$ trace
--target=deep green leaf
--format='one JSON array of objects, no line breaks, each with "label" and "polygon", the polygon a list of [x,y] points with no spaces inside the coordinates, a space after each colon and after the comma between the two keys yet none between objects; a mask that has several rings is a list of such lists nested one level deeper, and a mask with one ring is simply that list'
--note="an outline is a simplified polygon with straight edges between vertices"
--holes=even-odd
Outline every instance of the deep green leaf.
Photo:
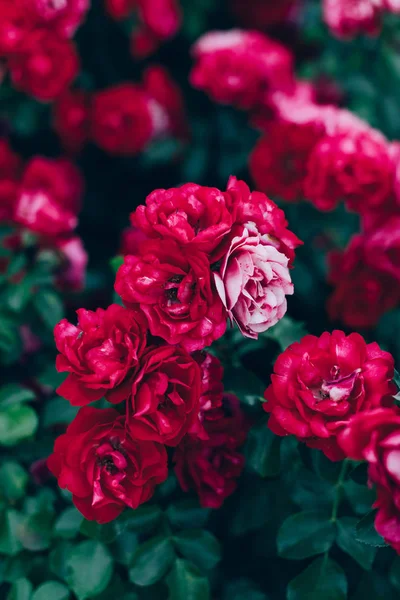
[{"label": "deep green leaf", "polygon": [[47,581],[39,586],[35,591],[32,596],[32,600],[67,600],[70,598],[70,594],[68,588],[62,584],[56,581]]},{"label": "deep green leaf", "polygon": [[26,515],[22,521],[18,529],[18,536],[24,548],[31,551],[40,551],[49,548],[51,540],[53,516],[54,513],[44,508],[43,510]]},{"label": "deep green leaf", "polygon": [[390,582],[395,589],[399,592],[400,592],[400,558],[398,555],[394,560],[390,568],[389,574]]},{"label": "deep green leaf", "polygon": [[6,365],[10,365],[18,359],[22,351],[22,342],[19,330],[19,324],[15,317],[3,314],[0,313],[0,363]]},{"label": "deep green leaf", "polygon": [[375,520],[376,511],[371,511],[360,520],[358,522],[356,525],[356,539],[360,542],[367,545],[375,547],[382,547],[387,545],[382,537],[378,533],[375,528],[374,522]]},{"label": "deep green leaf", "polygon": [[54,528],[54,534],[58,537],[68,539],[72,539],[77,536],[81,526],[83,519],[82,515],[79,512],[75,507],[65,509],[62,514],[58,518],[55,523]]},{"label": "deep green leaf", "polygon": [[39,289],[37,293],[33,297],[33,301],[35,308],[43,323],[48,330],[53,331],[54,327],[64,316],[64,310],[62,301],[57,293],[50,289]]},{"label": "deep green leaf", "polygon": [[254,582],[248,579],[235,579],[227,583],[224,587],[224,592],[222,600],[267,600],[267,595],[258,588]]},{"label": "deep green leaf", "polygon": [[325,556],[316,559],[301,573],[289,583],[287,590],[287,600],[345,600],[347,597],[347,582],[345,574],[341,568],[337,563]]},{"label": "deep green leaf", "polygon": [[265,387],[256,375],[244,368],[239,366],[225,369],[224,374],[224,384],[226,392],[232,392],[236,394],[242,402],[251,405],[259,404],[259,399],[263,395]]},{"label": "deep green leaf", "polygon": [[21,405],[15,404],[0,410],[0,445],[9,446],[13,446],[21,441],[34,435],[38,425],[38,418],[34,409],[29,406],[22,404]]},{"label": "deep green leaf", "polygon": [[262,336],[269,338],[277,342],[283,351],[290,345],[295,342],[300,341],[301,338],[307,334],[306,330],[303,323],[295,321],[290,317],[286,315],[273,327],[262,334]]},{"label": "deep green leaf", "polygon": [[6,511],[1,515],[0,522],[0,553],[12,556],[16,555],[21,550],[22,546],[18,536],[18,531],[22,521],[22,515],[15,510],[10,509]]},{"label": "deep green leaf", "polygon": [[338,530],[337,541],[338,546],[346,553],[352,557],[361,567],[367,570],[371,568],[373,562],[376,554],[376,548],[361,543],[355,538],[356,527],[358,520],[354,517],[343,517],[337,521],[337,526]]},{"label": "deep green leaf", "polygon": [[162,515],[161,509],[155,505],[143,505],[134,510],[125,512],[121,518],[120,521],[124,523],[126,527],[136,533],[149,533],[157,527],[160,522]]},{"label": "deep green leaf", "polygon": [[117,255],[110,260],[109,264],[114,273],[116,273],[121,265],[122,265],[124,261],[124,257],[120,255]]},{"label": "deep green leaf", "polygon": [[209,584],[207,578],[201,575],[200,571],[196,567],[186,560],[177,559],[170,573],[167,578],[167,582],[169,590],[168,600],[208,600],[210,597]]},{"label": "deep green leaf", "polygon": [[62,424],[69,424],[74,418],[78,412],[78,408],[73,406],[63,398],[55,397],[47,401],[42,414],[43,424],[44,427],[51,427]]},{"label": "deep green leaf", "polygon": [[263,420],[259,424],[251,429],[248,435],[244,452],[246,459],[246,463],[251,469],[262,477],[274,477],[278,475],[280,470],[280,438],[271,432]]},{"label": "deep green leaf", "polygon": [[160,580],[167,572],[173,563],[175,556],[173,545],[169,540],[161,536],[156,536],[140,545],[134,555],[129,573],[130,580],[137,585],[142,586],[149,586]]},{"label": "deep green leaf", "polygon": [[350,476],[352,480],[356,483],[360,485],[366,485],[368,480],[368,467],[367,463],[362,463],[358,465],[351,471]]},{"label": "deep green leaf", "polygon": [[180,529],[197,527],[202,528],[206,523],[212,510],[200,507],[198,500],[190,499],[183,499],[169,505],[166,511],[166,514],[171,524],[175,527]]},{"label": "deep green leaf", "polygon": [[110,543],[114,541],[117,535],[117,527],[116,520],[102,525],[94,521],[90,521],[83,519],[81,523],[80,529],[80,533],[85,536],[98,541],[102,542],[106,544]]},{"label": "deep green leaf", "polygon": [[36,397],[35,393],[31,390],[23,387],[17,384],[8,384],[0,388],[0,405],[1,409],[7,406],[14,404],[18,404],[34,400]]},{"label": "deep green leaf", "polygon": [[24,496],[28,480],[28,474],[20,464],[14,461],[5,461],[0,468],[0,497],[3,497],[12,502],[16,501]]},{"label": "deep green leaf", "polygon": [[31,600],[33,587],[30,581],[26,578],[22,578],[15,581],[12,586],[10,591],[7,597],[7,600]]},{"label": "deep green leaf", "polygon": [[304,559],[319,554],[323,553],[330,549],[335,539],[335,527],[328,514],[317,511],[306,511],[289,516],[284,522],[278,532],[277,541],[278,552],[281,557],[289,559]]},{"label": "deep green leaf", "polygon": [[80,600],[92,597],[102,592],[110,582],[113,570],[113,561],[105,545],[96,541],[85,541],[73,547],[70,552],[66,560],[67,570],[66,580],[68,584]]},{"label": "deep green leaf", "polygon": [[221,550],[219,542],[210,532],[199,529],[192,529],[183,531],[175,535],[173,539],[178,550],[183,557],[194,563],[197,567],[203,571],[211,570],[217,565],[221,558]]},{"label": "deep green leaf", "polygon": [[73,548],[72,544],[66,541],[62,540],[55,545],[50,553],[49,558],[49,567],[51,572],[59,578],[65,580],[68,574],[67,561],[68,558],[71,554]]}]

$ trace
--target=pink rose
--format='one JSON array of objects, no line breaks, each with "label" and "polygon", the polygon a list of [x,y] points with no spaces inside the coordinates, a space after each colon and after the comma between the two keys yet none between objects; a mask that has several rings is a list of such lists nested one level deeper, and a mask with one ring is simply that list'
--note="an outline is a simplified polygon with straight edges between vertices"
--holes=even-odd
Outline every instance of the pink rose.
[{"label": "pink rose", "polygon": [[237,324],[243,335],[254,338],[278,322],[284,315],[287,308],[286,295],[294,293],[288,267],[288,258],[273,246],[262,243],[260,235],[250,232],[245,226],[234,230],[228,250],[223,259],[219,273],[214,274],[217,289],[221,299],[228,311],[230,316]]}]

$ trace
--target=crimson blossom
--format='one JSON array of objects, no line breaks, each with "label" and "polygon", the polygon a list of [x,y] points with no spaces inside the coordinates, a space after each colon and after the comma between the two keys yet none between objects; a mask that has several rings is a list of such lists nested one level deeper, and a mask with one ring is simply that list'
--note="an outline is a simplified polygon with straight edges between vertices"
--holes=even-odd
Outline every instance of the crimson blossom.
[{"label": "crimson blossom", "polygon": [[375,519],[375,527],[379,534],[400,554],[400,472],[399,468],[400,450],[400,412],[397,408],[380,408],[354,416],[340,435],[338,440],[346,456],[357,461],[364,460],[368,462],[368,469],[369,483],[376,485],[377,497],[374,507],[378,509]]},{"label": "crimson blossom", "polygon": [[82,406],[99,399],[104,395],[111,403],[119,403],[129,396],[132,384],[131,376],[146,345],[146,325],[141,315],[113,303],[105,310],[99,308],[95,312],[82,309],[77,310],[78,322],[77,327],[64,319],[56,325],[54,332],[56,346],[59,352],[56,361],[56,367],[59,372],[67,372],[68,376],[56,391],[74,406]]},{"label": "crimson blossom", "polygon": [[211,31],[202,36],[193,46],[192,53],[196,62],[190,76],[191,85],[206,92],[213,100],[225,104],[231,104],[244,109],[252,109],[263,103],[268,92],[275,89],[290,90],[294,84],[293,73],[292,55],[286,48],[279,43],[256,31],[247,31],[239,29],[234,29],[227,31]]},{"label": "crimson blossom", "polygon": [[340,460],[345,457],[337,442],[337,437],[350,419],[355,414],[393,403],[390,394],[394,392],[396,387],[392,382],[394,374],[394,360],[390,354],[380,349],[376,342],[367,344],[359,334],[353,333],[347,336],[341,331],[336,330],[331,333],[325,332],[319,338],[308,334],[300,342],[292,344],[280,355],[275,363],[270,385],[265,392],[266,401],[263,405],[264,410],[271,414],[268,425],[275,434],[282,436],[293,435],[310,447],[321,449],[330,460]]},{"label": "crimson blossom", "polygon": [[50,470],[57,478],[59,486],[70,491],[75,505],[86,519],[104,523],[114,520],[127,506],[134,509],[152,497],[156,485],[164,481],[168,475],[166,450],[163,445],[154,442],[138,440],[131,437],[125,426],[125,418],[112,408],[101,410],[90,407],[83,407],[64,433],[56,440],[53,454],[49,457],[47,463]]},{"label": "crimson blossom", "polygon": [[207,441],[194,436],[186,436],[176,450],[174,455],[175,471],[182,490],[187,492],[192,488],[198,493],[200,503],[203,507],[214,508],[220,508],[227,497],[233,493],[237,486],[237,480],[243,470],[245,461],[243,455],[238,452],[238,448],[244,443],[247,434],[248,424],[241,410],[239,400],[231,394],[224,394],[222,401],[222,407],[214,410],[214,418],[209,418],[203,423],[208,436]]}]

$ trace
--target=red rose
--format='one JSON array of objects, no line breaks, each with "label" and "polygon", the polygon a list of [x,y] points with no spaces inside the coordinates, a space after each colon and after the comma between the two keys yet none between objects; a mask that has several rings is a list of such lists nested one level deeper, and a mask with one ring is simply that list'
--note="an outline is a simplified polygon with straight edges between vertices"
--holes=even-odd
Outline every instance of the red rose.
[{"label": "red rose", "polygon": [[84,287],[88,257],[81,239],[77,236],[54,239],[54,247],[61,252],[63,264],[58,274],[57,283],[62,289],[78,291]]},{"label": "red rose", "polygon": [[137,0],[105,0],[105,7],[107,12],[113,19],[118,20],[122,20],[127,18],[132,10],[135,8]]},{"label": "red rose", "polygon": [[96,93],[93,97],[91,116],[91,136],[94,142],[104,150],[112,154],[121,155],[135,155],[142,151],[150,141],[155,129],[154,116],[151,109],[151,105],[148,95],[138,87],[128,82]]},{"label": "red rose", "polygon": [[382,270],[373,268],[371,265],[374,260],[371,254],[372,261],[370,265],[365,249],[365,242],[363,236],[354,236],[345,252],[332,252],[329,256],[330,267],[329,282],[335,286],[334,290],[328,301],[327,307],[329,315],[332,320],[339,320],[348,326],[354,328],[374,327],[383,314],[397,305],[400,300],[400,294],[397,280]]},{"label": "red rose", "polygon": [[149,238],[145,235],[142,231],[136,227],[128,227],[122,232],[121,239],[121,244],[119,253],[123,255],[132,254],[138,254],[140,250],[141,244]]},{"label": "red rose", "polygon": [[323,0],[323,14],[324,20],[330,29],[337,37],[344,38],[350,38],[362,33],[373,35],[379,33],[381,26],[381,16],[383,7],[377,2],[371,2],[371,0]]},{"label": "red rose", "polygon": [[140,228],[147,236],[155,238],[169,238],[174,239],[181,244],[191,243],[204,252],[210,252],[220,243],[224,235],[229,232],[233,221],[230,196],[214,188],[210,188],[191,183],[187,183],[179,188],[159,189],[152,192],[146,199],[146,206],[140,205],[131,216],[132,225]]},{"label": "red rose", "polygon": [[105,523],[115,519],[126,506],[134,509],[152,497],[156,485],[164,481],[168,477],[166,449],[161,445],[153,442],[136,440],[131,438],[125,424],[124,418],[114,409],[101,410],[90,407],[80,409],[74,420],[69,426],[66,433],[56,440],[53,453],[48,460],[48,467],[57,478],[60,487],[68,490],[72,493],[75,506],[87,519]]},{"label": "red rose", "polygon": [[305,336],[300,342],[290,345],[278,358],[275,364],[270,386],[266,389],[265,396],[267,402],[263,404],[264,411],[272,413],[267,426],[276,434],[281,436],[292,434],[310,447],[321,449],[330,460],[342,460],[344,456],[337,442],[337,436],[354,414],[381,406],[386,396],[393,391],[394,362],[392,356],[383,350],[375,343],[367,344],[359,334],[353,333],[347,336],[341,331],[335,330],[332,334],[325,332],[319,338],[312,335]]},{"label": "red rose", "polygon": [[157,38],[161,40],[173,37],[179,29],[181,18],[180,12],[177,0],[138,0],[141,20],[146,28]]},{"label": "red rose", "polygon": [[212,31],[205,34],[195,43],[192,52],[196,62],[190,76],[190,81],[193,86],[206,92],[215,101],[225,104],[232,104],[245,109],[252,109],[263,102],[268,91],[272,89],[290,89],[293,85],[293,71],[292,56],[288,50],[279,43],[258,32],[233,29],[228,31]]},{"label": "red rose", "polygon": [[212,420],[216,418],[220,418],[220,414],[218,410],[222,405],[223,394],[224,390],[223,381],[223,368],[218,358],[207,352],[203,351],[197,351],[192,356],[200,367],[201,377],[201,387],[198,414],[191,426],[189,432],[192,436],[198,437],[201,439],[210,439],[203,425],[204,420]]},{"label": "red rose", "polygon": [[193,488],[198,494],[202,507],[217,508],[221,507],[225,499],[233,493],[237,486],[237,479],[241,474],[244,467],[244,458],[236,449],[244,442],[248,428],[240,408],[239,402],[235,396],[226,393],[223,399],[223,409],[216,409],[215,420],[205,420],[204,424],[208,437],[207,441],[187,435],[177,448],[174,456],[175,472],[181,487],[186,492]]},{"label": "red rose", "polygon": [[280,23],[288,18],[296,3],[298,3],[297,0],[281,0],[277,3],[276,0],[231,0],[230,4],[233,12],[240,25],[246,28],[254,28],[263,30],[272,26]]},{"label": "red rose", "polygon": [[287,257],[292,264],[295,254],[295,249],[302,244],[295,234],[287,229],[288,222],[283,211],[270,199],[265,194],[258,192],[250,192],[249,188],[244,181],[239,181],[233,176],[228,180],[227,191],[231,197],[231,203],[235,208],[235,223],[245,225],[251,233],[262,234],[265,244],[275,246],[276,249]]},{"label": "red rose", "polygon": [[400,215],[388,218],[387,222],[378,229],[363,236],[364,244],[364,250],[366,259],[366,263],[374,269],[384,274],[393,277],[400,285]]},{"label": "red rose", "polygon": [[22,161],[20,157],[13,151],[10,145],[6,139],[0,138],[0,180],[9,180],[14,181],[18,180],[22,169]]},{"label": "red rose", "polygon": [[161,243],[158,239],[142,243],[138,256],[126,256],[116,275],[115,289],[127,306],[139,307],[146,315],[151,333],[162,338],[171,344],[180,344],[190,352],[202,349],[224,334],[226,327],[226,312],[213,284],[209,262],[206,254],[195,249],[186,247],[184,251],[174,240],[166,240]]},{"label": "red rose", "polygon": [[56,33],[48,30],[36,30],[24,37],[16,52],[9,57],[9,65],[12,81],[16,88],[43,101],[49,101],[60,95],[73,81],[79,70],[79,61],[73,44],[68,40],[60,38]]},{"label": "red rose", "polygon": [[400,476],[398,467],[400,454],[400,412],[398,408],[381,408],[355,416],[338,438],[340,445],[347,456],[354,460],[366,460],[369,464],[368,474],[370,482],[376,485],[377,493],[377,499],[374,505],[378,510],[375,521],[375,526],[379,534],[400,554]]},{"label": "red rose", "polygon": [[32,28],[32,24],[29,19],[27,19],[26,14],[21,10],[21,6],[14,1],[2,0],[0,3],[0,57],[7,57],[17,50],[17,49],[28,33]]},{"label": "red rose", "polygon": [[69,90],[62,95],[54,105],[53,112],[54,128],[61,140],[62,144],[67,151],[72,152],[79,152],[83,147],[88,139],[89,131],[89,98],[87,94],[79,90]]},{"label": "red rose", "polygon": [[393,188],[393,166],[389,151],[389,145],[384,141],[378,139],[368,131],[353,131],[349,133],[345,133],[323,138],[316,146],[310,157],[308,164],[308,172],[305,182],[305,197],[320,210],[324,211],[333,210],[342,199],[351,211],[362,213],[368,209],[380,207],[389,196]]},{"label": "red rose", "polygon": [[167,117],[167,132],[184,139],[188,137],[188,125],[185,111],[184,100],[180,89],[170,76],[168,72],[164,67],[157,65],[153,65],[145,70],[143,77],[143,85],[146,91],[153,100],[164,110]]},{"label": "red rose", "polygon": [[128,427],[133,438],[160,442],[169,446],[176,446],[198,417],[200,392],[200,370],[197,364],[186,351],[178,347],[166,346],[150,347],[142,357],[132,383],[132,395],[128,408]]},{"label": "red rose", "polygon": [[77,219],[76,215],[80,210],[83,182],[80,173],[72,163],[64,159],[55,160],[39,157],[35,157],[28,163],[19,188],[14,217],[17,222],[31,230],[41,234],[51,236],[72,231],[77,226]]},{"label": "red rose", "polygon": [[72,37],[79,25],[83,22],[85,15],[89,8],[90,4],[90,0],[50,0],[14,0],[21,5],[21,9],[27,16],[27,18],[37,26],[49,28],[59,36],[68,38]]},{"label": "red rose", "polygon": [[258,142],[250,157],[249,168],[257,188],[268,194],[281,198],[289,202],[298,201],[304,198],[304,183],[309,156],[317,142],[316,127],[312,124],[298,125],[284,121],[279,120],[270,122],[265,134]]},{"label": "red rose", "polygon": [[78,309],[78,325],[74,326],[64,319],[56,326],[54,331],[56,346],[60,353],[55,361],[58,372],[69,372],[68,376],[56,391],[75,406],[82,406],[106,396],[107,400],[113,403],[121,402],[129,396],[132,382],[129,378],[137,364],[146,344],[146,329],[141,315],[113,303],[106,310],[98,309],[94,312],[83,309]]}]

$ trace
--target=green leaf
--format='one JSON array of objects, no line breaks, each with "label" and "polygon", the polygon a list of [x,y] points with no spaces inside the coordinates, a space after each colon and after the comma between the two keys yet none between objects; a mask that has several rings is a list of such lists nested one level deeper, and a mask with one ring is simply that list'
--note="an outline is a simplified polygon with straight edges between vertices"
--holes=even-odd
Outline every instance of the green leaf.
[{"label": "green leaf", "polygon": [[14,461],[5,461],[0,468],[0,496],[4,496],[8,501],[15,502],[24,496],[28,480],[28,475],[24,468],[18,463]]},{"label": "green leaf", "polygon": [[390,568],[389,575],[390,582],[395,589],[400,592],[400,558],[398,555],[394,560]]},{"label": "green leaf", "polygon": [[50,547],[52,528],[53,514],[54,513],[44,507],[43,510],[39,510],[31,514],[26,515],[19,527],[18,532],[18,536],[24,548],[31,551],[41,551]]},{"label": "green leaf", "polygon": [[102,525],[94,521],[90,521],[83,519],[81,523],[80,530],[81,534],[98,541],[102,542],[106,544],[110,543],[114,541],[117,535],[117,531],[116,520]]},{"label": "green leaf", "polygon": [[199,570],[189,562],[181,559],[177,559],[174,564],[173,568],[167,578],[167,582],[169,590],[169,595],[168,600],[208,600],[210,596],[209,584],[207,578],[202,576]]},{"label": "green leaf", "polygon": [[172,526],[180,529],[198,527],[200,528],[204,527],[211,513],[211,509],[200,507],[198,500],[190,499],[183,499],[169,505],[166,511],[166,514]]},{"label": "green leaf", "polygon": [[184,531],[174,536],[173,540],[179,552],[187,559],[194,563],[199,569],[207,571],[214,568],[221,559],[221,548],[219,542],[212,534],[207,531],[199,529],[193,529]]},{"label": "green leaf", "polygon": [[31,600],[32,591],[33,587],[30,581],[26,578],[22,578],[15,581],[12,586],[10,591],[7,597],[7,600]]},{"label": "green leaf", "polygon": [[67,600],[70,598],[70,594],[68,588],[62,584],[56,581],[47,581],[39,586],[35,591],[32,597],[32,600]]},{"label": "green leaf", "polygon": [[259,404],[260,399],[263,395],[265,389],[264,385],[258,377],[251,372],[244,368],[239,366],[225,369],[224,374],[224,384],[226,392],[232,392],[236,394],[243,403],[253,406]]},{"label": "green leaf", "polygon": [[35,411],[29,406],[21,404],[21,405],[15,404],[10,406],[5,409],[0,411],[0,445],[7,446],[13,446],[25,439],[33,436],[36,431],[38,424],[38,418]]},{"label": "green leaf", "polygon": [[155,529],[159,525],[162,515],[161,509],[155,505],[144,505],[132,511],[126,511],[122,516],[119,521],[125,525],[128,529],[137,533],[149,533]]},{"label": "green leaf", "polygon": [[0,364],[9,365],[17,361],[22,351],[22,342],[19,331],[19,323],[15,318],[4,314],[0,314]]},{"label": "green leaf", "polygon": [[0,405],[1,409],[7,406],[14,404],[20,404],[34,400],[35,400],[36,396],[32,390],[28,389],[16,384],[7,384],[9,385],[2,386],[0,390]]},{"label": "green leaf", "polygon": [[39,289],[33,298],[33,303],[35,308],[43,323],[48,330],[53,331],[55,325],[64,317],[64,311],[63,304],[58,294],[50,289]]},{"label": "green leaf", "polygon": [[337,521],[338,534],[337,537],[337,543],[341,550],[351,556],[360,566],[366,570],[370,570],[376,554],[376,548],[361,543],[356,540],[355,535],[357,522],[357,518],[349,517],[343,517]]},{"label": "green leaf", "polygon": [[284,316],[276,325],[261,335],[277,342],[283,351],[291,344],[298,341],[307,334],[306,330],[303,323],[294,320],[288,316]]},{"label": "green leaf", "polygon": [[262,477],[274,477],[278,475],[280,470],[280,438],[272,433],[268,428],[263,419],[259,424],[251,429],[248,435],[245,448],[246,465]]},{"label": "green leaf", "polygon": [[368,467],[367,463],[362,463],[358,465],[351,471],[350,476],[352,480],[356,483],[360,485],[365,485],[367,484],[368,476]]},{"label": "green leaf", "polygon": [[55,397],[47,401],[42,414],[43,427],[51,427],[62,424],[69,424],[75,417],[78,411],[78,408],[73,406],[63,398]]},{"label": "green leaf", "polygon": [[376,511],[371,511],[360,520],[356,525],[356,539],[360,542],[367,545],[375,547],[383,547],[387,545],[382,537],[378,533],[375,528],[374,522],[375,520]]},{"label": "green leaf", "polygon": [[1,516],[0,523],[0,553],[10,556],[14,556],[21,550],[22,546],[17,534],[22,520],[21,514],[15,510],[10,509],[5,511]]},{"label": "green leaf", "polygon": [[130,580],[137,585],[142,586],[148,586],[153,584],[160,580],[167,572],[171,566],[175,558],[174,548],[169,540],[161,536],[156,536],[140,545],[135,553],[129,573]]},{"label": "green leaf", "polygon": [[116,273],[121,265],[123,264],[124,260],[124,256],[120,255],[118,255],[114,257],[109,261],[110,266],[114,273]]},{"label": "green leaf", "polygon": [[222,600],[267,600],[267,595],[257,588],[256,584],[251,580],[244,578],[235,579],[227,583],[224,587],[224,594]]},{"label": "green leaf", "polygon": [[287,589],[287,600],[345,600],[347,597],[347,582],[345,574],[338,564],[326,556],[316,559],[301,573],[290,582]]},{"label": "green leaf", "polygon": [[330,516],[323,512],[315,511],[306,511],[289,516],[284,522],[278,532],[277,540],[278,554],[284,558],[301,560],[319,554],[323,553],[330,549],[335,539],[335,528],[334,523],[330,520]]},{"label": "green leaf", "polygon": [[66,580],[68,574],[67,561],[68,558],[71,554],[73,548],[73,544],[63,540],[56,544],[50,553],[49,558],[49,566],[51,573],[52,573],[61,579]]},{"label": "green leaf", "polygon": [[67,573],[66,580],[68,584],[80,600],[92,597],[102,592],[110,582],[113,570],[113,562],[106,546],[99,542],[93,541],[85,541],[73,547],[66,561],[67,569]]},{"label": "green leaf", "polygon": [[78,535],[83,519],[82,515],[79,512],[75,507],[71,507],[64,510],[57,520],[54,526],[54,534],[58,537],[66,539],[72,539]]}]

